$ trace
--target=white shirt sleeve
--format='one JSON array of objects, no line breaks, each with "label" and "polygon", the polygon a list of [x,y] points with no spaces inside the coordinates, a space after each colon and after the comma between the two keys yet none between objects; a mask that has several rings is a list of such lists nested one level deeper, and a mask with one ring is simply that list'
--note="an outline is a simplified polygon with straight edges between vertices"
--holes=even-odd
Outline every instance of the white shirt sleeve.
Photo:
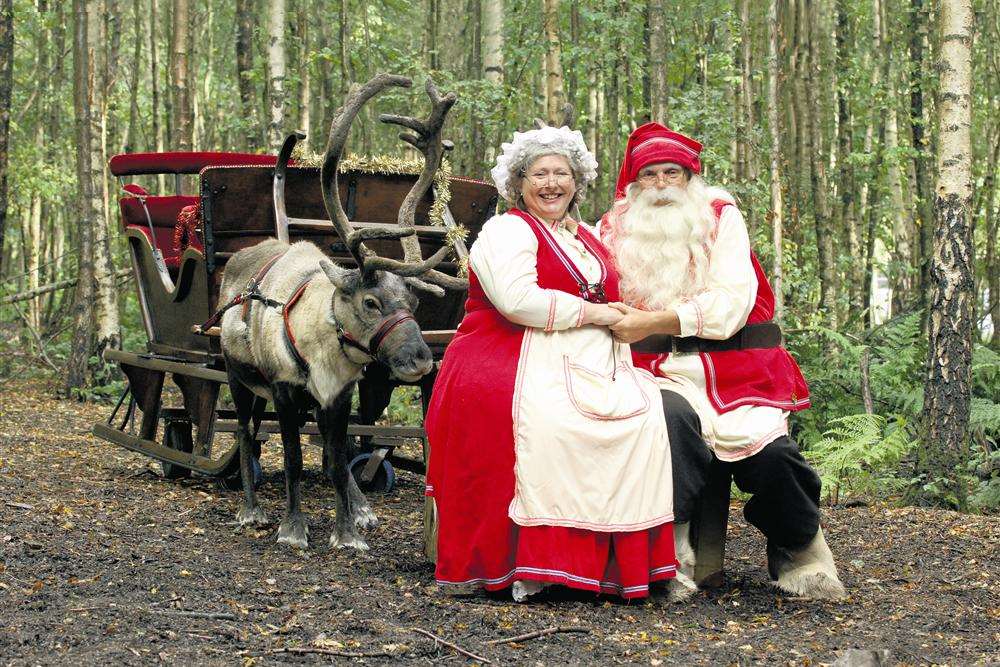
[{"label": "white shirt sleeve", "polygon": [[499,312],[516,324],[552,331],[580,326],[583,315],[584,300],[560,290],[543,289],[538,286],[536,265],[538,241],[526,222],[516,216],[500,214],[487,221],[470,250],[469,262],[486,295]]},{"label": "white shirt sleeve", "polygon": [[755,302],[758,283],[750,256],[751,251],[748,233],[743,216],[736,206],[726,206],[720,218],[717,238],[711,250],[705,290],[674,306],[680,322],[681,336],[692,336],[719,340],[728,338],[744,326]]}]

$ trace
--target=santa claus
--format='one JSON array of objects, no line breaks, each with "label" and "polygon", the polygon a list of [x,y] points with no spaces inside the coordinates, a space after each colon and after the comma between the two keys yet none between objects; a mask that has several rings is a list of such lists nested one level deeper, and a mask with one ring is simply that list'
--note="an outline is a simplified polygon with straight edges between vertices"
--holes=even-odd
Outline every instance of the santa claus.
[{"label": "santa claus", "polygon": [[623,319],[611,328],[618,340],[631,343],[659,334],[659,353],[633,352],[634,362],[656,374],[664,402],[673,463],[676,552],[684,575],[672,583],[674,597],[681,598],[693,592],[694,553],[689,542],[688,523],[714,457],[728,466],[739,489],[752,495],[744,509],[745,518],[765,534],[770,575],[780,589],[794,595],[834,600],[846,595],[819,523],[820,480],[788,435],[788,413],[809,407],[809,391],[796,363],[781,345],[780,331],[772,321],[775,306],[772,290],[751,247],[744,219],[729,192],[708,186],[700,176],[701,143],[654,122],[635,129],[630,137],[619,176],[615,204],[601,221],[601,237],[613,254],[620,276]]}]

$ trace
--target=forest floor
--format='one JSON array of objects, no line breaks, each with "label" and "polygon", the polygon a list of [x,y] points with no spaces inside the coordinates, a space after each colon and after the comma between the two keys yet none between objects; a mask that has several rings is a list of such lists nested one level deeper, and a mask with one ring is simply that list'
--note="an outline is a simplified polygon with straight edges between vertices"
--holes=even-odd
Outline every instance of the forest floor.
[{"label": "forest floor", "polygon": [[[158,477],[158,464],[90,436],[91,423],[108,416],[109,407],[58,400],[45,382],[7,378],[0,394],[0,665],[158,663],[220,665],[306,664],[355,661],[367,664],[424,663],[463,664],[469,659],[413,629],[425,630],[496,664],[831,664],[851,648],[890,652],[889,664],[963,664],[1000,662],[1000,518],[885,506],[823,509],[825,529],[851,597],[840,603],[810,602],[781,595],[768,585],[761,536],[741,519],[739,502],[732,505],[725,586],[670,605],[661,591],[638,603],[556,589],[527,604],[514,604],[507,593],[454,598],[441,593],[422,553],[422,478],[400,471],[396,492],[371,497],[381,523],[367,534],[371,552],[329,551],[325,544],[333,523],[332,490],[319,479],[319,448],[307,446],[304,503],[312,528],[312,545],[302,552],[275,543],[275,530],[241,532],[232,524],[239,496],[202,477],[173,482]],[[283,493],[278,446],[265,447],[263,503],[272,518],[280,515]],[[508,643],[489,642],[555,626],[575,626],[585,630]]]}]

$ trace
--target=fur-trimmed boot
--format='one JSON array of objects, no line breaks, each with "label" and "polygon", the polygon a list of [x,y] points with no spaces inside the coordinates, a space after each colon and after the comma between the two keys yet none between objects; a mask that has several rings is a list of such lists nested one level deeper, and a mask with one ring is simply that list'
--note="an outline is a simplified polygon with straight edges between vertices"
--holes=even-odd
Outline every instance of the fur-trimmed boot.
[{"label": "fur-trimmed boot", "polygon": [[514,582],[511,588],[512,595],[514,602],[525,602],[531,597],[539,593],[550,585],[550,583],[532,580],[519,580]]},{"label": "fur-trimmed boot", "polygon": [[825,540],[822,529],[821,527],[807,546],[795,552],[768,545],[768,564],[769,572],[774,583],[778,588],[790,594],[814,599],[839,600],[846,597],[846,592],[839,578],[832,554]]},{"label": "fur-trimmed boot", "polygon": [[698,591],[694,578],[696,560],[696,556],[690,540],[690,522],[674,524],[675,555],[678,562],[678,569],[675,577],[668,582],[668,599],[672,602],[682,602]]}]

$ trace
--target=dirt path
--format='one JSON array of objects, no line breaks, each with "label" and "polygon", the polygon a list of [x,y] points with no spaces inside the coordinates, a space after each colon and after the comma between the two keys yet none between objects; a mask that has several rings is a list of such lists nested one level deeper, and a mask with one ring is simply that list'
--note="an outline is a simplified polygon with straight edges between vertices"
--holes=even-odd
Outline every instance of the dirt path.
[{"label": "dirt path", "polygon": [[[277,545],[273,529],[247,534],[232,526],[237,498],[204,478],[174,482],[158,479],[149,460],[89,436],[90,423],[107,415],[108,409],[58,400],[40,383],[7,379],[0,398],[0,664],[264,664],[362,661],[369,664],[462,663],[468,659],[411,629],[424,629],[494,663],[813,664],[832,662],[846,648],[889,649],[894,662],[963,664],[1000,661],[1000,519],[938,511],[870,507],[824,511],[825,528],[851,596],[844,604],[812,603],[782,597],[767,585],[762,538],[732,508],[727,584],[681,605],[668,605],[661,594],[645,602],[626,604],[592,595],[556,592],[528,605],[513,604],[507,596],[445,597],[436,589],[432,566],[421,557],[422,479],[401,472],[396,493],[372,497],[381,524],[367,535],[372,552],[329,551],[324,547],[333,523],[332,492],[318,477],[318,448],[308,448],[304,501],[312,528],[310,550],[299,553]],[[266,458],[262,502],[272,518],[279,516],[283,493],[274,445]],[[554,626],[580,626],[588,632],[555,634],[507,645],[486,642]]]}]

